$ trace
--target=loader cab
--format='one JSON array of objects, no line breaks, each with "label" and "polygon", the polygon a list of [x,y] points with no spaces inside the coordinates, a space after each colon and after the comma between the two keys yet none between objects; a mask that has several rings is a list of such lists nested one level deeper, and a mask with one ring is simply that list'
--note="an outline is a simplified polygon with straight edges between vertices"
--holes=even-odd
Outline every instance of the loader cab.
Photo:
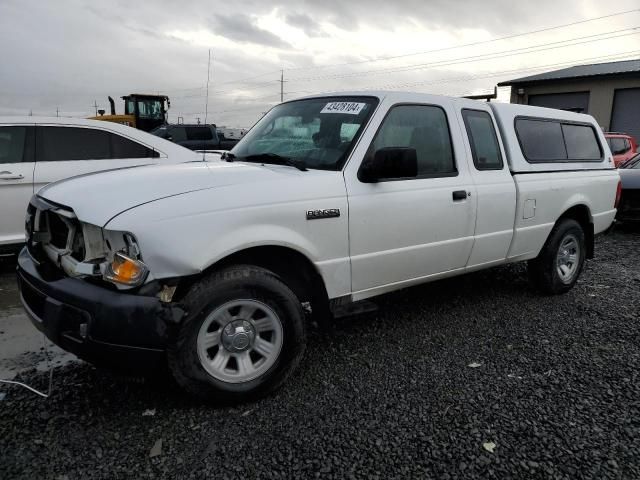
[{"label": "loader cab", "polygon": [[132,94],[121,97],[125,102],[125,115],[131,115],[135,117],[135,124],[136,128],[146,131],[150,131],[167,122],[167,111],[170,105],[169,97],[162,95],[154,95]]}]

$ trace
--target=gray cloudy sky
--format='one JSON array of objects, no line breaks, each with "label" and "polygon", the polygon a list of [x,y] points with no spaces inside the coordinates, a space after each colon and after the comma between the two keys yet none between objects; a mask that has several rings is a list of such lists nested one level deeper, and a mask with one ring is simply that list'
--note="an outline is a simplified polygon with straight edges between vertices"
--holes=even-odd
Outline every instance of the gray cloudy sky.
[{"label": "gray cloudy sky", "polygon": [[[209,121],[222,125],[249,127],[280,98],[280,69],[284,69],[285,99],[321,92],[354,89],[401,89],[455,95],[491,91],[496,82],[571,65],[640,57],[640,10],[624,14],[493,42],[488,41],[640,8],[636,0],[612,2],[540,0],[529,2],[506,0],[338,0],[308,1],[248,0],[237,2],[214,0],[205,1],[57,0],[0,0],[0,42],[3,60],[0,69],[0,115],[40,114],[78,116],[92,116],[94,99],[101,108],[108,108],[107,95],[115,97],[119,114],[123,107],[118,97],[133,92],[159,92],[171,96],[170,121],[182,116],[186,120],[204,119],[208,48],[212,48],[212,80],[210,86]],[[500,91],[500,97],[508,99],[508,91]]]}]

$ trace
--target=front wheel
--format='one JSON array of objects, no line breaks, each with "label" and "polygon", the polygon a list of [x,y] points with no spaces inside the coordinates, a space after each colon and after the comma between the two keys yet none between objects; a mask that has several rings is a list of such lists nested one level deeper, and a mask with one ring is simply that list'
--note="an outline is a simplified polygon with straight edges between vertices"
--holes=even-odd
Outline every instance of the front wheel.
[{"label": "front wheel", "polygon": [[170,369],[177,382],[190,393],[201,398],[222,403],[245,401],[263,396],[277,389],[293,371],[302,357],[305,347],[304,315],[298,298],[276,275],[267,270],[252,266],[234,266],[205,277],[189,291],[183,301],[188,313],[169,349],[168,356]]},{"label": "front wheel", "polygon": [[528,266],[529,276],[534,285],[547,294],[559,294],[567,292],[574,286],[583,268],[586,254],[584,230],[578,222],[572,219],[562,219],[555,225],[538,257],[530,261]]}]

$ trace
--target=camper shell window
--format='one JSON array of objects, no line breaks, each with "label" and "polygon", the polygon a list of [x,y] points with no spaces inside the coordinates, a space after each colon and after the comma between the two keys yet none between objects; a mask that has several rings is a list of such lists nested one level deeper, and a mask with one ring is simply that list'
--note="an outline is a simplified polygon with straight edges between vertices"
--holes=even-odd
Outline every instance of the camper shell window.
[{"label": "camper shell window", "polygon": [[522,153],[527,162],[534,163],[593,162],[600,162],[603,158],[603,151],[593,126],[589,124],[552,119],[525,117],[515,117],[515,130]]}]

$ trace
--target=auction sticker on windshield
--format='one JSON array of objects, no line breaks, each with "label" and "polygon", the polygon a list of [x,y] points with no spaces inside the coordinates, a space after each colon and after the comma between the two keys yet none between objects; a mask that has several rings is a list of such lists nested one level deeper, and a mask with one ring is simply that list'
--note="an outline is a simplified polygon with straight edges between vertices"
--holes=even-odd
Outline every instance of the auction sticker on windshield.
[{"label": "auction sticker on windshield", "polygon": [[366,103],[348,102],[331,102],[327,103],[320,113],[336,113],[358,115],[362,110],[365,107]]}]

